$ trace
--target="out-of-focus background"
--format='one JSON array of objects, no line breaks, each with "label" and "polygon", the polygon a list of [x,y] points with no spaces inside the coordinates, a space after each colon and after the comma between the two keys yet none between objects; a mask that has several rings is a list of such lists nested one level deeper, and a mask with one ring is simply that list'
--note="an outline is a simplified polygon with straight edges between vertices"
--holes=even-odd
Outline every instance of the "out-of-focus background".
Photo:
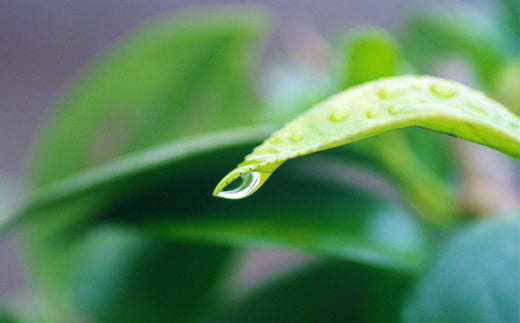
[{"label": "out-of-focus background", "polygon": [[[29,157],[28,152],[39,123],[65,85],[86,65],[93,56],[115,39],[130,29],[159,14],[193,6],[231,4],[257,4],[267,6],[273,11],[276,21],[273,36],[267,46],[267,58],[270,52],[283,49],[283,43],[287,38],[296,35],[301,26],[309,26],[324,34],[333,34],[358,25],[374,25],[390,30],[397,30],[404,15],[411,9],[429,5],[433,1],[417,0],[366,0],[362,1],[350,0],[233,1],[155,0],[142,1],[136,0],[0,0],[0,189],[14,200],[22,193],[23,169]],[[0,298],[15,298],[27,292],[18,254],[15,236],[11,235],[0,242]],[[474,6],[486,7],[492,5],[491,0],[466,0]],[[454,3],[446,0],[446,6]]]}]

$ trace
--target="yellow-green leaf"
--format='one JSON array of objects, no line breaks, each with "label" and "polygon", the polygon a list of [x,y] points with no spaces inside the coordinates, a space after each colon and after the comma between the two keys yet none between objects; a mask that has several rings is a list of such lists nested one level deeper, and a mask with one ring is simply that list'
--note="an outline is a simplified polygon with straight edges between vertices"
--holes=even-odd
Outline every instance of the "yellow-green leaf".
[{"label": "yellow-green leaf", "polygon": [[[335,147],[382,133],[389,130],[418,126],[452,135],[494,148],[516,158],[520,158],[520,119],[503,106],[487,97],[483,94],[455,82],[429,76],[401,76],[382,79],[351,88],[334,96],[319,104],[286,125],[257,147],[237,167],[221,180],[214,192],[215,196],[233,199],[242,198],[253,194],[282,163],[290,159],[311,153]],[[223,190],[241,176],[243,181],[238,187],[228,190]]]}]

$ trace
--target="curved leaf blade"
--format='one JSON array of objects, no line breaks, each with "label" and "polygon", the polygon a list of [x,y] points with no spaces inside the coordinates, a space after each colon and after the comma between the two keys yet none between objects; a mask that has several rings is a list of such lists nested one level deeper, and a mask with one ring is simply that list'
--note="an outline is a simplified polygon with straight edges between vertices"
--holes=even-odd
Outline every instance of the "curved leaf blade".
[{"label": "curved leaf blade", "polygon": [[[283,162],[307,154],[331,148],[376,135],[386,131],[414,126],[418,126],[449,134],[494,148],[516,158],[520,158],[520,119],[503,106],[478,92],[458,83],[430,76],[399,76],[366,83],[335,95],[324,102],[314,107],[276,132],[260,146],[256,147],[250,155],[246,156],[245,160],[219,182],[214,191],[215,196],[234,199],[248,196],[254,193]],[[238,189],[223,191],[227,186],[242,175],[243,184]]]}]

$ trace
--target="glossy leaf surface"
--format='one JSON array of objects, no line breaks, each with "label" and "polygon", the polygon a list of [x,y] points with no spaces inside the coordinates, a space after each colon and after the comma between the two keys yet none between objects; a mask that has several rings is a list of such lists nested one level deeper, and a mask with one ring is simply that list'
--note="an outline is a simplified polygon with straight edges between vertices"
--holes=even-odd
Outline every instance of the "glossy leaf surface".
[{"label": "glossy leaf surface", "polygon": [[[308,111],[276,132],[252,153],[220,182],[214,191],[214,195],[227,198],[240,198],[253,194],[283,162],[299,156],[334,147],[379,134],[386,131],[414,126],[420,126],[453,135],[494,148],[520,159],[520,119],[504,107],[480,93],[454,82],[427,76],[401,76],[370,82],[347,90],[332,97]],[[226,186],[242,176],[249,185],[232,190],[224,190]]]}]

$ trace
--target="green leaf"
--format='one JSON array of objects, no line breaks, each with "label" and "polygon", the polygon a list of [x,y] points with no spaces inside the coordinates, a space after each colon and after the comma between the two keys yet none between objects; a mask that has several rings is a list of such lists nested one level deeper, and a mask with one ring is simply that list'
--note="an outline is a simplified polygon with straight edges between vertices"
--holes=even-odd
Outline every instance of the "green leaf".
[{"label": "green leaf", "polygon": [[[437,222],[441,219],[453,219],[459,211],[452,188],[442,179],[447,177],[449,170],[453,170],[453,163],[445,142],[439,139],[440,134],[417,131],[413,129],[405,129],[395,132],[390,135],[380,136],[347,145],[345,149],[361,155],[366,158],[366,162],[372,165],[377,171],[381,171],[393,181],[403,192],[411,206],[424,218]],[[389,76],[395,76],[404,72],[406,66],[401,56],[397,42],[389,34],[382,30],[369,29],[356,32],[349,42],[343,59],[346,63],[346,67],[337,69],[345,70],[346,80],[339,80],[344,84],[338,88],[343,89],[345,84],[351,86]],[[406,169],[402,167],[403,163],[407,165]]]},{"label": "green leaf", "polygon": [[420,280],[411,296],[404,312],[405,322],[520,322],[520,256],[520,219],[516,216],[512,218],[490,221],[468,228],[447,245],[426,273]]},{"label": "green leaf", "polygon": [[210,317],[205,321],[212,322],[314,322],[398,322],[399,309],[410,283],[409,277],[397,274],[358,265],[333,263],[318,264],[295,273],[288,277],[281,278],[264,286],[236,304],[231,305],[220,313]]},{"label": "green leaf", "polygon": [[[290,159],[314,152],[331,148],[391,130],[413,126],[419,126],[450,134],[494,148],[520,159],[520,120],[507,109],[482,94],[454,82],[427,76],[402,76],[383,79],[355,87],[338,94],[311,109],[275,133],[261,145],[254,149],[241,164],[221,180],[214,191],[214,195],[226,198],[242,198],[253,194],[282,163]],[[229,190],[223,190],[231,183],[240,177],[244,179],[239,187]]]},{"label": "green leaf", "polygon": [[[226,164],[243,154],[270,131],[256,128],[201,135],[183,139],[168,145],[152,148],[136,155],[132,155],[41,188],[23,210],[31,230],[27,237],[29,266],[36,287],[51,299],[51,307],[55,310],[53,322],[74,322],[78,308],[85,317],[99,318],[102,322],[132,322],[131,317],[115,316],[117,311],[122,311],[128,307],[133,308],[128,313],[138,317],[158,318],[176,311],[176,316],[193,317],[198,309],[202,312],[205,292],[214,285],[207,280],[221,278],[214,273],[221,273],[226,267],[230,251],[208,246],[198,247],[167,241],[134,230],[121,232],[115,229],[107,230],[97,224],[105,209],[122,196],[142,195],[164,180],[182,185],[181,175],[190,175],[195,182],[197,170],[210,164],[223,171]],[[200,271],[193,270],[188,254],[193,255],[193,263],[211,262],[212,266],[200,266]],[[211,178],[207,184],[206,195],[208,191],[218,178]],[[114,279],[119,276],[133,279],[129,281],[119,279],[116,287]],[[98,291],[107,290],[102,297],[90,290]],[[185,279],[187,267],[191,275],[190,281]],[[141,210],[141,216],[146,216],[145,210]],[[168,281],[170,288],[163,289]],[[184,295],[183,300],[178,299],[178,295]],[[171,301],[166,307],[164,300]],[[99,262],[99,267],[91,265]],[[96,300],[106,305],[96,304]]]},{"label": "green leaf", "polygon": [[359,31],[353,34],[348,40],[345,58],[343,77],[341,89],[385,77],[394,76],[400,74],[402,61],[400,51],[395,41],[389,34],[382,30],[373,29]]},{"label": "green leaf", "polygon": [[257,104],[253,96],[252,81],[253,51],[260,36],[264,34],[266,17],[264,11],[241,9],[213,9],[206,10],[192,10],[173,16],[165,16],[138,29],[118,42],[97,58],[66,92],[39,134],[31,166],[31,182],[36,186],[40,186],[109,160],[114,157],[133,152],[174,139],[204,132],[251,124],[255,119]]},{"label": "green leaf", "polygon": [[[127,240],[148,241],[141,244],[129,243],[133,250],[124,243],[120,245],[117,231],[101,235],[112,244],[106,246],[105,259],[116,259],[112,262],[107,261],[104,270],[92,271],[83,270],[93,262],[99,246],[89,242],[101,228],[93,225],[101,210],[120,194],[130,193],[123,174],[104,187],[104,179],[112,169],[90,173],[83,178],[78,174],[122,156],[127,156],[173,140],[254,122],[258,103],[252,92],[252,69],[257,40],[265,31],[265,12],[251,9],[212,9],[192,10],[173,16],[164,16],[133,32],[100,56],[69,88],[39,134],[31,161],[30,185],[40,189],[24,213],[35,215],[26,224],[25,236],[30,268],[35,281],[35,286],[49,301],[55,322],[79,321],[76,315],[78,307],[84,316],[118,321],[113,312],[128,310],[141,318],[147,311],[152,319],[177,311],[176,316],[193,317],[195,309],[202,308],[200,297],[211,288],[218,272],[224,268],[230,250],[224,250],[217,261],[211,247],[199,248],[175,244],[138,233],[125,235]],[[133,277],[141,276],[141,281],[128,282],[126,289],[115,289],[103,299],[104,303],[120,306],[119,309],[99,306],[85,293],[76,293],[70,288],[89,281],[93,289],[109,288],[107,281],[117,276],[117,272]],[[193,265],[186,263],[186,253],[192,253],[201,262],[212,262],[214,266],[203,266],[190,277],[195,284],[190,288],[182,288],[177,292],[186,294],[186,300],[165,306],[149,300],[178,299],[175,288],[161,289],[164,281],[187,287],[185,273]],[[186,144],[173,147],[169,156],[178,156],[185,162],[173,172],[187,171],[183,166],[196,163],[197,149],[211,151],[210,139],[201,147],[186,148]],[[158,179],[153,171],[140,179],[140,188],[144,190]],[[77,259],[88,246],[93,247],[87,260]],[[80,179],[72,184],[59,180],[77,174]],[[156,250],[163,250],[161,257],[170,257],[165,268]],[[117,170],[137,166],[130,163],[117,166]],[[145,289],[147,279],[154,290]],[[170,153],[162,150],[158,155]],[[226,143],[236,148],[230,140]]]},{"label": "green leaf", "polygon": [[513,59],[502,66],[496,74],[496,77],[492,85],[496,96],[498,100],[506,105],[511,111],[517,115],[520,115],[520,90],[519,92],[520,84],[520,55],[515,59]]},{"label": "green leaf", "polygon": [[517,0],[500,0],[503,7],[501,12],[502,16],[502,22],[508,27],[510,32],[514,34],[516,38],[514,46],[520,46],[520,2]]},{"label": "green leaf", "polygon": [[227,266],[230,254],[228,248],[209,247],[201,245],[182,244],[153,239],[148,235],[119,227],[103,226],[86,234],[75,257],[71,289],[72,298],[78,307],[78,311],[95,322],[168,322],[173,318],[179,322],[191,322],[211,304],[210,294],[224,273]]}]

